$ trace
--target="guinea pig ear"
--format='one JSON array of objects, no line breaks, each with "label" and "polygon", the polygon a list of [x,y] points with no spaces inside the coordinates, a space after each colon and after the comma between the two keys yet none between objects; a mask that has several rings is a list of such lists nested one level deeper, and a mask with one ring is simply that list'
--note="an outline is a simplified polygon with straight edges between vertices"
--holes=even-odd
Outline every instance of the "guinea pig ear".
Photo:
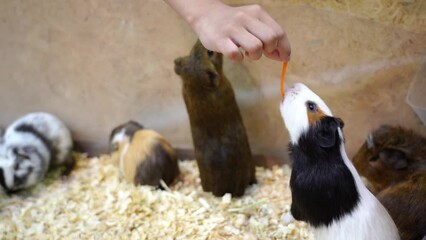
[{"label": "guinea pig ear", "polygon": [[329,148],[334,146],[338,137],[338,133],[337,130],[340,126],[340,122],[344,122],[336,118],[327,116],[320,122],[322,123],[317,126],[319,127],[318,136],[317,140],[318,140],[320,146],[324,148]]},{"label": "guinea pig ear", "polygon": [[367,148],[370,149],[374,148],[374,143],[373,136],[370,132],[370,135],[369,133],[366,140],[367,146]]},{"label": "guinea pig ear", "polygon": [[341,129],[343,129],[344,125],[344,121],[340,118],[336,117],[335,119]]},{"label": "guinea pig ear", "polygon": [[383,164],[384,165],[390,168],[397,170],[405,169],[408,166],[406,154],[401,150],[394,148],[385,148],[379,152],[379,156],[380,160]]}]

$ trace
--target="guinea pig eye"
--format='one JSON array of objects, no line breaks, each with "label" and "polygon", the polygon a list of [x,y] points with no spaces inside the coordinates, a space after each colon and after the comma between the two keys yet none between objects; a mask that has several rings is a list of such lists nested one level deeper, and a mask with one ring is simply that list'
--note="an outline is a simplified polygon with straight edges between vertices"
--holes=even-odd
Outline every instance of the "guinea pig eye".
[{"label": "guinea pig eye", "polygon": [[316,104],[314,102],[308,101],[306,104],[309,110],[309,111],[313,112],[317,112],[318,109]]},{"label": "guinea pig eye", "polygon": [[109,150],[113,151],[117,151],[119,147],[118,143],[115,142],[111,144],[111,149]]},{"label": "guinea pig eye", "polygon": [[21,168],[21,166],[24,162],[29,161],[29,159],[22,156],[18,156],[15,160],[17,161],[15,161],[15,165],[14,167],[15,171]]},{"label": "guinea pig eye", "polygon": [[212,57],[214,53],[213,51],[207,50],[207,55],[210,57]]},{"label": "guinea pig eye", "polygon": [[377,155],[375,155],[369,158],[369,162],[374,162],[378,160],[379,156]]}]

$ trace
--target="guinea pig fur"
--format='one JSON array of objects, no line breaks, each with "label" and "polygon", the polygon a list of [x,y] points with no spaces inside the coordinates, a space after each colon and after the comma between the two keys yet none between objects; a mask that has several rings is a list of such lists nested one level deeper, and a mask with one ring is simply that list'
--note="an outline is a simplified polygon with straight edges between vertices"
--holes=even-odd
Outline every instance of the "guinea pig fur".
[{"label": "guinea pig fur", "polygon": [[425,239],[426,235],[426,170],[421,170],[410,176],[407,180],[391,186],[380,192],[377,196],[379,200],[385,207],[394,220],[398,228],[402,240],[410,240]]},{"label": "guinea pig fur", "polygon": [[339,240],[343,239],[348,240],[388,240],[399,239],[398,231],[392,219],[386,210],[368,189],[364,185],[360,177],[346,154],[342,130],[343,124],[342,120],[333,116],[330,110],[321,98],[304,85],[299,83],[286,91],[285,99],[281,102],[280,109],[285,125],[289,132],[291,140],[289,145],[290,157],[293,163],[290,184],[292,195],[292,202],[290,213],[283,219],[287,223],[293,219],[304,221],[310,224],[313,228],[316,239]]},{"label": "guinea pig fur", "polygon": [[50,168],[55,167],[64,166],[64,175],[68,175],[76,163],[71,154],[72,148],[72,140],[70,132],[64,124],[57,118],[51,114],[40,112],[28,114],[17,120],[6,129],[0,149],[0,183],[7,192],[12,192],[33,186],[42,180]]},{"label": "guinea pig fur", "polygon": [[426,235],[426,218],[424,217],[426,213],[426,138],[408,129],[398,126],[383,125],[368,135],[366,142],[360,148],[353,158],[353,162],[357,170],[367,181],[369,188],[376,196],[389,212],[396,224],[403,240],[409,240],[420,239]]},{"label": "guinea pig fur", "polygon": [[256,182],[255,175],[255,167],[245,129],[232,87],[222,70],[223,54],[210,51],[204,48],[198,40],[188,56],[175,59],[175,72],[182,78],[182,91],[190,122],[194,148],[202,185],[204,191],[211,192],[216,196],[220,196],[230,192],[234,197],[243,196],[246,186]]},{"label": "guinea pig fur", "polygon": [[407,180],[409,176],[422,169],[426,169],[426,138],[408,129],[398,126],[383,125],[368,135],[366,142],[362,145],[353,158],[353,162],[360,175],[367,179],[372,192],[377,193],[390,186],[401,182]]},{"label": "guinea pig fur", "polygon": [[172,184],[179,174],[179,170],[177,156],[175,151],[167,140],[155,131],[142,128],[142,125],[131,122],[114,128],[111,138],[118,146],[119,162],[120,174],[126,181],[134,183],[136,185],[149,185],[161,188],[160,181],[162,180],[168,185]]}]

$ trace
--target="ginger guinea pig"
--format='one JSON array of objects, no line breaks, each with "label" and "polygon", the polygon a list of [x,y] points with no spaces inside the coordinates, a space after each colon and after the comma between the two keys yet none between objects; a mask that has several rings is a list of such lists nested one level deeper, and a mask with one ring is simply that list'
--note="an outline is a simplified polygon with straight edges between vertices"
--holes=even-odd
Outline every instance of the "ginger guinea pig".
[{"label": "ginger guinea pig", "polygon": [[182,78],[182,91],[190,122],[194,148],[202,185],[204,191],[211,192],[216,196],[221,196],[228,192],[235,196],[242,196],[247,186],[256,182],[255,175],[255,167],[245,129],[240,112],[235,99],[234,92],[230,83],[222,71],[222,54],[210,51],[204,48],[198,40],[188,56],[175,59],[175,72]]},{"label": "ginger guinea pig", "polygon": [[5,131],[0,148],[0,183],[7,192],[12,192],[30,187],[43,180],[46,174],[50,168],[55,167],[64,166],[64,175],[68,175],[76,163],[71,154],[73,143],[71,135],[64,123],[56,117],[50,114],[41,112],[27,114],[26,115],[12,123]]},{"label": "ginger guinea pig", "polygon": [[422,169],[426,169],[426,138],[407,129],[397,126],[383,125],[368,135],[366,142],[360,148],[353,158],[353,162],[360,175],[364,177],[368,180],[368,185],[373,193],[377,193],[390,186],[406,180],[411,175],[417,171]]},{"label": "ginger guinea pig", "polygon": [[329,108],[320,97],[303,84],[297,84],[286,91],[285,97],[280,106],[281,113],[290,135],[289,151],[292,162],[292,169],[290,181],[290,185],[292,196],[291,212],[284,217],[285,224],[295,219],[306,222],[312,226],[316,239],[333,240],[362,240],[390,240],[399,239],[398,231],[392,219],[386,210],[368,189],[364,185],[360,177],[346,154],[342,129],[344,121],[333,116]]},{"label": "ginger guinea pig", "polygon": [[161,187],[160,182],[162,180],[169,186],[178,177],[179,173],[178,161],[176,153],[169,142],[162,136],[153,130],[145,129],[138,123],[131,121],[113,129],[110,138],[110,142],[113,151],[118,150],[120,175],[125,178],[128,182],[132,182],[136,185],[148,185],[157,187]]}]

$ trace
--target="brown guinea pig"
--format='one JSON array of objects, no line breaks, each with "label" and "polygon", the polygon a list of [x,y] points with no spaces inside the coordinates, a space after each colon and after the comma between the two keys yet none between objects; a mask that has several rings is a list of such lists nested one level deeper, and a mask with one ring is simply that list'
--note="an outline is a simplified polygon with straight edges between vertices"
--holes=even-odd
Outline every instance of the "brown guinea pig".
[{"label": "brown guinea pig", "polygon": [[161,188],[160,181],[162,180],[169,186],[178,177],[179,173],[178,161],[175,151],[167,140],[155,131],[151,130],[145,129],[138,123],[131,121],[113,129],[110,138],[111,150],[118,152],[118,158],[120,171],[120,175],[125,178],[128,182],[132,182],[136,185],[149,185]]},{"label": "brown guinea pig", "polygon": [[188,56],[175,59],[175,71],[182,79],[182,90],[184,99],[189,116],[196,160],[199,168],[202,186],[204,191],[211,192],[216,196],[221,196],[229,192],[234,196],[242,196],[247,186],[255,182],[255,167],[245,129],[239,109],[237,105],[232,87],[222,70],[222,54],[210,51],[204,48],[198,40]]},{"label": "brown guinea pig", "polygon": [[426,170],[415,172],[408,180],[387,188],[379,193],[377,196],[380,202],[384,205],[395,222],[399,230],[401,239],[404,240],[413,240],[424,239],[426,235]]},{"label": "brown guinea pig", "polygon": [[367,137],[367,141],[363,144],[354,157],[353,162],[357,170],[362,176],[368,180],[368,184],[371,191],[376,194],[386,188],[392,185],[408,179],[408,177],[417,171],[426,168],[426,139],[410,130],[400,127],[396,127],[387,125],[383,125]]}]

